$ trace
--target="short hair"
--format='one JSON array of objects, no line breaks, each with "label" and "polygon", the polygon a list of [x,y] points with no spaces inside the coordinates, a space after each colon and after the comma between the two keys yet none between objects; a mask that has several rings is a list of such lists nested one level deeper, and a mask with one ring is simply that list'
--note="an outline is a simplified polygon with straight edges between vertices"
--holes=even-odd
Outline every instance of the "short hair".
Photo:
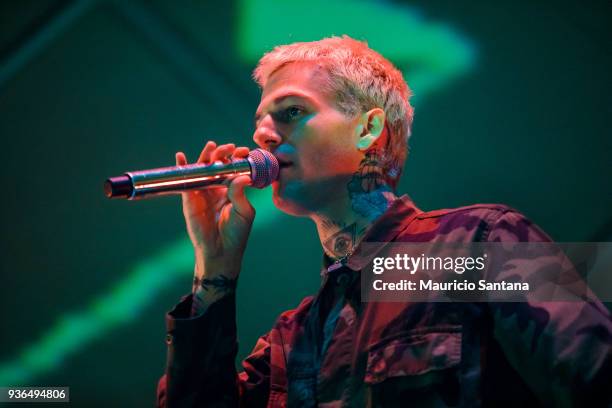
[{"label": "short hair", "polygon": [[383,165],[388,181],[392,187],[396,187],[408,152],[408,140],[410,136],[414,110],[408,101],[413,94],[405,81],[401,72],[379,53],[369,48],[366,42],[359,41],[345,35],[341,37],[335,36],[312,42],[300,42],[276,47],[261,58],[253,73],[254,80],[263,88],[271,75],[285,65],[296,62],[315,62],[323,67],[328,73],[330,90],[336,97],[336,103],[340,111],[350,116],[376,108],[384,109],[389,133],[388,142],[384,149]]}]

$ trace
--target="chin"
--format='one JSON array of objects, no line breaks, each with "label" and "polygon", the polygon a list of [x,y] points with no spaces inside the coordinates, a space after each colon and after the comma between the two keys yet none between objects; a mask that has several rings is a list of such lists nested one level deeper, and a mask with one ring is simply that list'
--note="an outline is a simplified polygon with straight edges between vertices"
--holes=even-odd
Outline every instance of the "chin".
[{"label": "chin", "polygon": [[280,210],[285,213],[289,215],[296,216],[300,217],[307,216],[307,211],[293,199],[291,199],[292,195],[287,191],[292,189],[285,186],[280,184],[281,183],[277,181],[272,184],[273,192],[272,198],[273,200],[273,204]]}]

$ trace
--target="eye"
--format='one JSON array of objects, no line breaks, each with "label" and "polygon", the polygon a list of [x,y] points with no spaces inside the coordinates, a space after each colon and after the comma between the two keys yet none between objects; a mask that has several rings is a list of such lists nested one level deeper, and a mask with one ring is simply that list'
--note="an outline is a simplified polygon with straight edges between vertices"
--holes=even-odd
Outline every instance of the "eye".
[{"label": "eye", "polygon": [[299,107],[295,106],[291,106],[286,110],[287,112],[287,116],[290,118],[296,118],[302,113],[302,109]]},{"label": "eye", "polygon": [[286,108],[280,110],[272,114],[274,119],[283,123],[289,123],[297,119],[304,113],[304,109],[299,106],[292,105]]}]

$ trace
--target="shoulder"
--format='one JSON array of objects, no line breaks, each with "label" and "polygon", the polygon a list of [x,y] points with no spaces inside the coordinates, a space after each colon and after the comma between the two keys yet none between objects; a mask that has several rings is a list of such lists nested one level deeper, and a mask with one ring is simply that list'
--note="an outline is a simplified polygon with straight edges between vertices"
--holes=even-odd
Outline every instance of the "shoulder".
[{"label": "shoulder", "polygon": [[449,208],[420,212],[404,233],[404,237],[412,235],[421,235],[418,240],[442,240],[455,242],[512,241],[550,241],[549,237],[536,225],[518,210],[503,204],[491,204],[483,203],[453,208]]},{"label": "shoulder", "polygon": [[476,217],[491,220],[508,212],[519,213],[518,211],[504,204],[495,204],[482,203],[454,208],[447,208],[421,212],[417,217],[418,219],[447,218]]}]

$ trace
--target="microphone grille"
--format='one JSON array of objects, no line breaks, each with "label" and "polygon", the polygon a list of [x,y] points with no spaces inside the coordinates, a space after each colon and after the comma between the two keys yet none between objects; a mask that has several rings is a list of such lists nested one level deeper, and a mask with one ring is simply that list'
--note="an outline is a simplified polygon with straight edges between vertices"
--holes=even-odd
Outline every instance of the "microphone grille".
[{"label": "microphone grille", "polygon": [[251,171],[252,186],[258,188],[263,188],[268,186],[278,178],[279,170],[279,164],[275,156],[271,153],[265,150],[257,148],[251,151],[248,156],[248,162],[250,163]]}]

